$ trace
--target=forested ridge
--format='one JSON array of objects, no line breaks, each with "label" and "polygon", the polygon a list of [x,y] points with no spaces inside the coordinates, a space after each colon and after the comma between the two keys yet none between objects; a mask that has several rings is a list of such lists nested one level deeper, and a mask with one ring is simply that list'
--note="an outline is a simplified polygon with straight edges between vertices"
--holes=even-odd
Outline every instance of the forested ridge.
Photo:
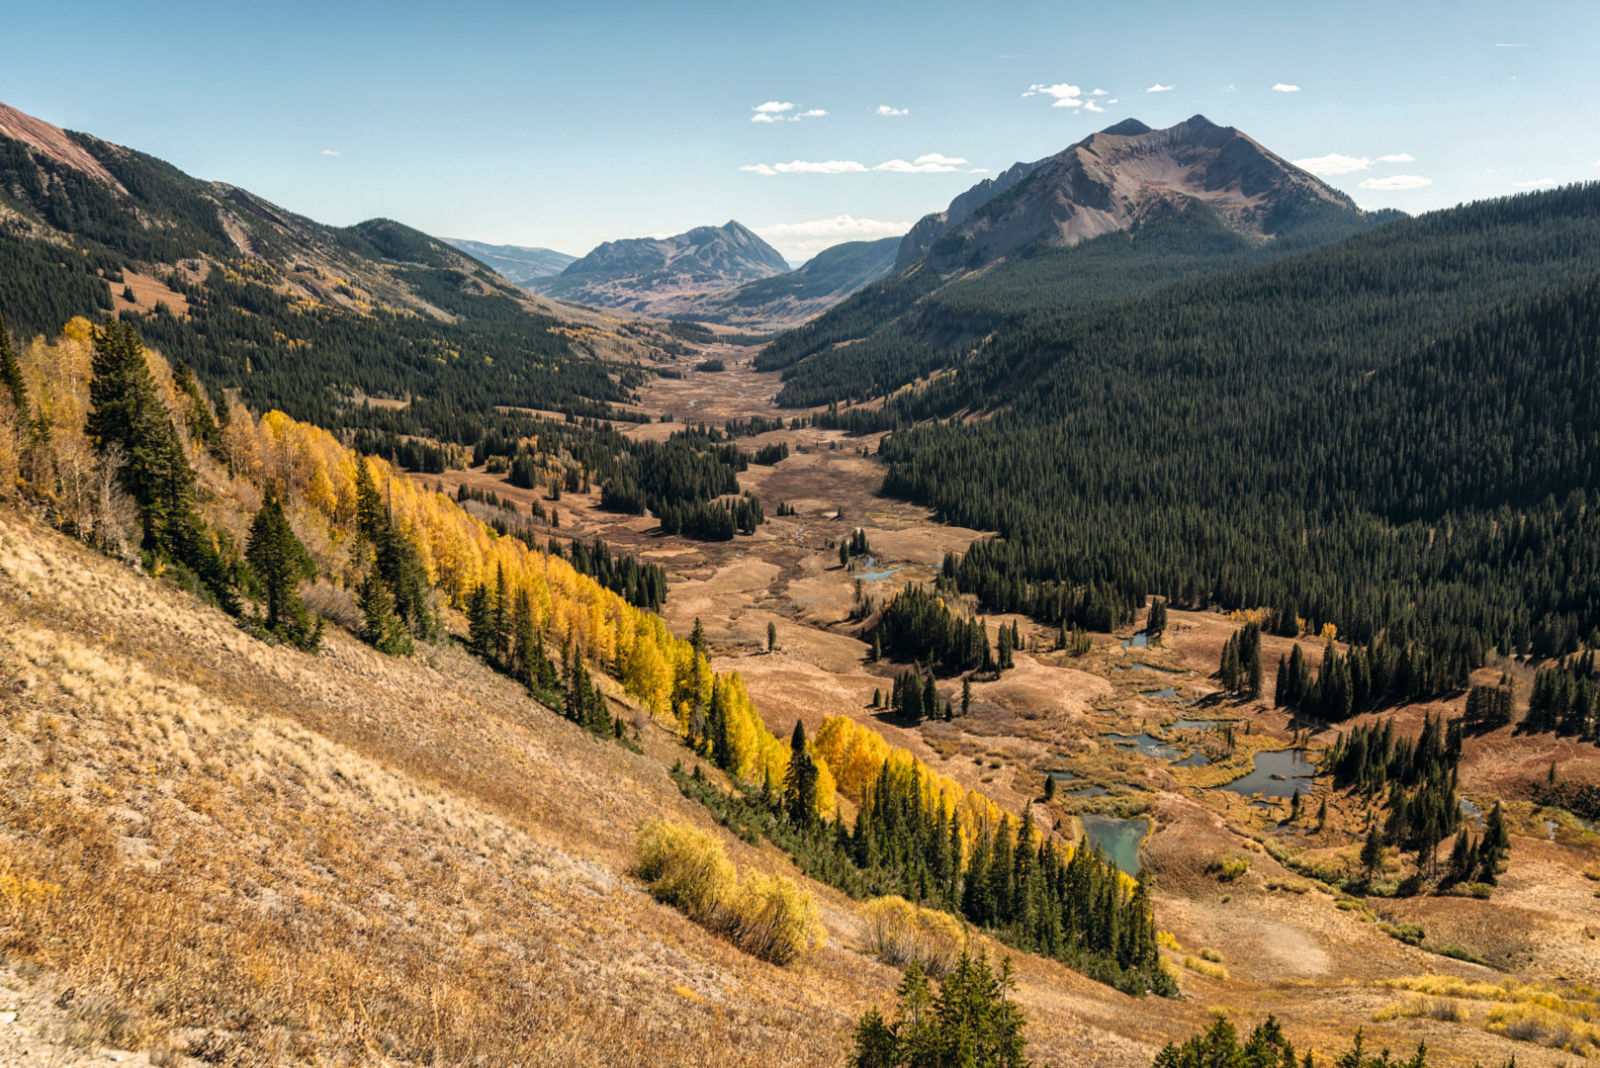
[{"label": "forested ridge", "polygon": [[[977,545],[957,570],[958,583],[996,610],[1026,610],[1049,621],[1083,620],[1086,600],[1108,601],[1113,622],[1155,592],[1187,605],[1270,606],[1289,617],[1331,623],[1359,642],[1398,624],[1440,658],[1477,663],[1489,646],[1545,656],[1591,642],[1600,619],[1600,462],[1600,424],[1586,411],[1596,386],[1600,256],[1600,185],[1481,203],[1391,224],[1342,243],[1251,270],[1181,283],[1126,302],[1036,321],[1025,331],[1001,332],[928,388],[894,397],[881,412],[846,410],[819,420],[863,428],[898,427],[882,444],[886,493],[931,505],[944,521],[997,531],[1001,539]],[[977,408],[983,419],[937,421]]]},{"label": "forested ridge", "polygon": [[[471,445],[501,405],[615,417],[614,403],[629,401],[643,377],[633,368],[598,358],[561,320],[533,311],[526,299],[481,264],[413,228],[381,218],[339,229],[296,216],[236,188],[203,182],[154,157],[76,133],[67,136],[93,156],[121,188],[0,136],[0,201],[18,214],[0,224],[0,251],[9,269],[0,275],[0,305],[21,335],[51,334],[74,315],[98,316],[113,310],[112,290],[132,268],[155,278],[188,303],[186,317],[167,307],[135,317],[142,335],[172,359],[190,365],[211,390],[232,389],[256,412],[276,408],[327,427],[361,426]],[[403,409],[365,407],[363,397],[409,400]]]}]

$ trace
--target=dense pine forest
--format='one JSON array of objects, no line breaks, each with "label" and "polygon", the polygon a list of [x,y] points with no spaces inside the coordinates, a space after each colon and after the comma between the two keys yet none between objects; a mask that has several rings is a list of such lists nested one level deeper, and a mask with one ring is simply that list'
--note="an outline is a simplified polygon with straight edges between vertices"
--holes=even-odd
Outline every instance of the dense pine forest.
[{"label": "dense pine forest", "polygon": [[755,360],[758,370],[782,370],[785,385],[778,398],[780,404],[800,406],[839,401],[859,401],[885,393],[953,363],[988,333],[1023,329],[1041,317],[1052,318],[1155,289],[1185,279],[1267,263],[1291,253],[1346,236],[1392,217],[1386,213],[1364,217],[1344,214],[1264,244],[1227,229],[1208,206],[1194,200],[1181,205],[1164,205],[1128,232],[1109,234],[1070,248],[1036,248],[1017,259],[948,283],[930,266],[918,266],[867,287],[825,315],[772,341]]},{"label": "dense pine forest", "polygon": [[[1337,625],[1342,635],[1364,643],[1385,631],[1419,647],[1455,681],[1490,648],[1545,657],[1598,643],[1600,622],[1600,427],[1586,410],[1596,391],[1600,329],[1600,188],[1590,185],[1478,204],[1408,220],[1261,268],[1186,282],[1103,308],[1036,317],[1027,329],[1002,332],[927,388],[895,397],[882,411],[848,410],[818,420],[865,429],[898,427],[882,444],[886,493],[931,505],[945,521],[997,531],[1001,538],[975,546],[955,574],[992,609],[1028,611],[1048,621],[1119,625],[1152,592],[1189,606],[1271,606],[1280,618]],[[986,419],[949,420],[977,408]]]}]

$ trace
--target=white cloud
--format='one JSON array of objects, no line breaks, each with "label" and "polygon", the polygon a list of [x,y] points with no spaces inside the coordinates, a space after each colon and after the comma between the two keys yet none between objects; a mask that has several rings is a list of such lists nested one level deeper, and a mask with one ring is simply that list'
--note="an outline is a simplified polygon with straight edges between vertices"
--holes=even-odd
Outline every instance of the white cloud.
[{"label": "white cloud", "polygon": [[1112,98],[1107,101],[1107,105],[1113,105],[1119,102],[1119,98]]},{"label": "white cloud", "polygon": [[1415,158],[1408,153],[1395,153],[1377,157],[1376,162],[1387,163],[1404,163],[1415,162]]},{"label": "white cloud", "polygon": [[1087,112],[1101,113],[1105,110],[1103,107],[1091,100],[1084,103],[1084,110]]},{"label": "white cloud", "polygon": [[1104,96],[1108,95],[1108,92],[1102,88],[1096,88],[1090,92],[1090,96]]},{"label": "white cloud", "polygon": [[1053,98],[1052,107],[1079,108],[1083,103],[1081,87],[1067,83],[1047,84],[1038,83],[1031,85],[1021,96],[1026,97],[1041,95]]},{"label": "white cloud", "polygon": [[777,173],[803,173],[826,174],[857,173],[865,172],[868,168],[859,162],[844,160],[810,161],[793,160],[787,163],[778,163],[772,166]]},{"label": "white cloud", "polygon": [[1155,93],[1171,91],[1175,89],[1175,85],[1164,85],[1160,83],[1156,83],[1146,89],[1145,93]]},{"label": "white cloud", "polygon": [[799,113],[795,118],[797,122],[799,119],[824,117],[829,113],[824,109],[820,109],[815,108]]},{"label": "white cloud", "polygon": [[885,104],[881,104],[876,107],[875,112],[877,115],[887,117],[897,117],[909,114],[909,108],[898,108]]},{"label": "white cloud", "polygon": [[1385,191],[1391,191],[1410,190],[1422,188],[1432,184],[1432,179],[1426,177],[1414,175],[1396,175],[1380,178],[1368,178],[1359,183],[1360,188]]},{"label": "white cloud", "polygon": [[1519,188],[1544,188],[1557,186],[1559,183],[1556,179],[1547,177],[1529,180],[1513,182],[1512,185]]},{"label": "white cloud", "polygon": [[873,170],[900,173],[950,173],[962,168],[968,161],[963,158],[945,156],[939,153],[923,154],[910,162],[896,158],[877,165]]},{"label": "white cloud", "polygon": [[756,229],[756,233],[771,243],[788,259],[808,259],[824,249],[845,241],[872,240],[901,235],[910,229],[910,223],[858,218],[846,214],[831,218],[773,225]]},{"label": "white cloud", "polygon": [[739,166],[741,171],[767,176],[782,174],[836,174],[876,172],[903,173],[987,173],[987,169],[968,167],[966,158],[946,156],[940,153],[927,153],[909,161],[897,158],[869,167],[857,161],[845,160],[811,161],[796,160],[785,163],[756,163]]},{"label": "white cloud", "polygon": [[321,151],[321,155],[327,157],[336,157],[341,154],[339,150],[328,149],[326,148]]},{"label": "white cloud", "polygon": [[1301,87],[1298,85],[1279,82],[1272,86],[1272,91],[1283,93],[1293,93],[1301,91]]},{"label": "white cloud", "polygon": [[757,123],[773,123],[784,121],[786,112],[793,110],[795,106],[792,102],[769,100],[753,108],[754,113],[749,121]]},{"label": "white cloud", "polygon": [[1293,161],[1296,166],[1317,175],[1340,175],[1368,169],[1373,161],[1367,157],[1356,157],[1336,153],[1318,157],[1301,159]]}]

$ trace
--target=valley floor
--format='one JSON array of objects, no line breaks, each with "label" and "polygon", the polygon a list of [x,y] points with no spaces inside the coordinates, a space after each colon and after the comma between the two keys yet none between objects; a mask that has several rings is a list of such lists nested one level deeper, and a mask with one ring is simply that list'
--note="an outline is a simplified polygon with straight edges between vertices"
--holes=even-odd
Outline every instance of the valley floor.
[{"label": "valley floor", "polygon": [[[643,754],[594,739],[451,644],[396,661],[333,629],[316,657],[255,641],[222,615],[11,511],[0,511],[0,1003],[0,1058],[9,1063],[106,1063],[120,1049],[155,1063],[841,1065],[854,1021],[870,1004],[888,1009],[899,973],[869,955],[858,903],[813,883],[829,938],[825,949],[784,969],[754,959],[653,900],[630,871],[636,825],[657,814],[715,829],[704,809],[680,796],[665,769],[692,755],[635,709]],[[775,733],[837,713],[866,722],[946,775],[1077,840],[1089,812],[1150,819],[1142,857],[1155,877],[1157,922],[1184,948],[1169,953],[1186,997],[1131,999],[1052,962],[1017,954],[1019,993],[1036,1064],[1145,1066],[1163,1043],[1193,1034],[1221,1007],[1246,1024],[1274,1012],[1297,1044],[1328,1053],[1364,1025],[1370,1043],[1408,1050],[1422,1038],[1444,1063],[1569,1064],[1573,1057],[1485,1029],[1491,1001],[1460,999],[1465,1019],[1375,1018],[1408,996],[1384,981],[1433,974],[1492,984],[1510,979],[1600,984],[1595,834],[1514,805],[1512,863],[1494,897],[1343,900],[1273,858],[1294,854],[1331,870],[1354,861],[1361,810],[1336,796],[1325,832],[1280,825],[1287,803],[1262,807],[1217,787],[1248,768],[1253,753],[1286,748],[1297,725],[1266,707],[1218,699],[1209,674],[1233,625],[1217,615],[1175,612],[1164,642],[1138,649],[1100,634],[1088,656],[1026,651],[1000,680],[975,684],[972,714],[948,724],[898,724],[869,708],[874,688],[888,689],[895,665],[871,665],[849,616],[858,582],[880,602],[980,534],[934,523],[924,510],[876,497],[875,441],[807,428],[754,439],[789,441],[789,459],[742,475],[770,515],[754,537],[710,545],[657,536],[653,522],[598,512],[595,495],[563,495],[561,535],[595,535],[670,569],[666,616],[677,634],[702,619],[720,668],[737,667]],[[1471,743],[1462,790],[1482,804],[1556,758],[1566,778],[1600,777],[1595,749],[1505,733]],[[648,405],[698,421],[770,413],[777,380],[733,360],[728,372],[654,381]],[[1146,731],[1214,763],[1180,768],[1101,736]],[[1374,919],[1423,925],[1430,945],[1467,947],[1490,967],[1433,954],[1385,935]],[[722,836],[739,868],[795,874],[782,853]],[[875,558],[853,572],[840,568],[833,544],[862,526]],[[449,488],[465,480],[521,501],[532,497],[478,470],[423,478]],[[1217,728],[1177,729],[1179,715],[1237,724],[1231,750]],[[1248,871],[1225,884],[1209,868],[1225,854],[1249,859]],[[1041,801],[1045,771],[1073,772],[1055,802]],[[1205,949],[1222,961],[1209,975],[1182,964]],[[1104,795],[1067,797],[1081,780]],[[1023,619],[1023,637],[1053,647]],[[1288,645],[1267,638],[1268,663]]]}]

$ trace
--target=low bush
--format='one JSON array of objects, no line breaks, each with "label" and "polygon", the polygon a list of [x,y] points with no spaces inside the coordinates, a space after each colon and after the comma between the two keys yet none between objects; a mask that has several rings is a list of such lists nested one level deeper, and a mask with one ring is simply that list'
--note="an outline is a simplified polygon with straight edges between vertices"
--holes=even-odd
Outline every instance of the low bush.
[{"label": "low bush", "polygon": [[813,897],[790,879],[757,873],[741,881],[718,840],[703,831],[667,820],[653,819],[641,824],[637,840],[637,874],[647,882],[656,899],[679,908],[701,925],[724,935],[748,953],[780,965],[822,946],[825,936]]},{"label": "low bush", "polygon": [[1458,1002],[1450,999],[1411,995],[1382,1009],[1372,1017],[1375,1023],[1407,1018],[1430,1018],[1450,1022],[1458,1022],[1466,1019],[1466,1012]]},{"label": "low bush", "polygon": [[1493,1007],[1489,1010],[1485,1024],[1487,1030],[1518,1040],[1565,1051],[1583,1058],[1600,1049],[1600,1029],[1593,1024],[1570,1015],[1539,1005],[1518,1004]]},{"label": "low bush", "polygon": [[1185,968],[1203,975],[1220,980],[1226,980],[1230,978],[1229,972],[1222,964],[1191,955],[1185,957],[1183,963]]},{"label": "low bush", "polygon": [[1227,853],[1214,858],[1208,866],[1207,871],[1215,875],[1219,882],[1232,882],[1250,870],[1251,862],[1249,858],[1232,853]]},{"label": "low bush", "polygon": [[943,977],[955,963],[966,944],[966,933],[960,922],[951,914],[918,906],[898,896],[886,896],[867,902],[863,910],[867,919],[869,949],[883,962],[902,969],[915,962],[923,972],[935,978]]}]

